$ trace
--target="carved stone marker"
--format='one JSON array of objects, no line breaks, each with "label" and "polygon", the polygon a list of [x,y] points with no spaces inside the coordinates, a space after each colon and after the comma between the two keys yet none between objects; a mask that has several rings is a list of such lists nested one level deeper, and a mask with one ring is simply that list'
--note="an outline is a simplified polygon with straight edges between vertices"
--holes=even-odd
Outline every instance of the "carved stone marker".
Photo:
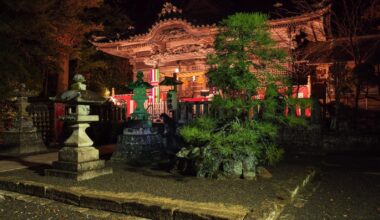
[{"label": "carved stone marker", "polygon": [[70,137],[65,141],[65,145],[59,152],[59,160],[54,162],[53,163],[53,169],[46,169],[44,173],[48,176],[54,176],[74,179],[78,181],[89,179],[99,176],[112,173],[112,168],[105,167],[105,160],[99,160],[99,151],[93,147],[93,141],[88,136],[85,131],[90,125],[88,124],[99,120],[99,115],[89,115],[90,111],[90,107],[88,104],[104,103],[105,99],[97,95],[96,93],[86,90],[86,85],[82,83],[85,81],[82,75],[78,74],[74,76],[74,84],[72,84],[71,89],[55,97],[53,101],[66,103],[74,107],[69,109],[68,115],[62,117],[62,120],[70,124],[73,131]]}]

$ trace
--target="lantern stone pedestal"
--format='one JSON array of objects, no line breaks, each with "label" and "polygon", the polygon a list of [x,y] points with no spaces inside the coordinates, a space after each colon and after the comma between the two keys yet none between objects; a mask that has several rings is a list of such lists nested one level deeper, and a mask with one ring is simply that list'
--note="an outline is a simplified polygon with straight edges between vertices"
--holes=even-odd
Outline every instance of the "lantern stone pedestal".
[{"label": "lantern stone pedestal", "polygon": [[90,105],[77,104],[80,103],[99,103],[99,100],[94,100],[97,94],[88,93],[91,91],[86,91],[86,86],[81,82],[85,81],[81,75],[76,75],[76,79],[75,76],[73,80],[77,82],[72,85],[72,90],[67,91],[55,98],[56,101],[64,101],[76,104],[74,112],[70,107],[68,116],[61,117],[63,120],[71,124],[71,127],[73,131],[70,137],[65,141],[65,145],[59,152],[58,161],[54,161],[52,165],[52,169],[45,169],[45,175],[72,179],[79,181],[90,179],[103,175],[111,174],[113,169],[105,166],[105,161],[99,159],[99,151],[93,147],[93,141],[88,136],[85,131],[89,126],[89,122],[99,121],[99,116],[95,115],[89,115]]},{"label": "lantern stone pedestal", "polygon": [[91,140],[87,135],[85,131],[90,125],[87,123],[81,123],[81,120],[86,120],[86,122],[93,121],[98,121],[98,116],[94,115],[89,115],[87,116],[78,116],[78,123],[71,126],[73,132],[70,137],[66,140],[65,145],[59,152],[59,157],[58,161],[53,161],[53,169],[49,169],[45,170],[45,174],[48,176],[64,177],[65,178],[73,179],[78,181],[90,179],[103,175],[110,174],[112,173],[112,168],[105,167],[105,160],[99,160],[99,151],[91,145],[94,143]]}]

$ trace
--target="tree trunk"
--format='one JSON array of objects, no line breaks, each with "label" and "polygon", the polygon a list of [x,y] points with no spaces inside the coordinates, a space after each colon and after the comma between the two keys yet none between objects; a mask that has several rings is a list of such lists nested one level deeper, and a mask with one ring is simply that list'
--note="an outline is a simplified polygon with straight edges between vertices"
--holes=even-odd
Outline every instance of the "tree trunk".
[{"label": "tree trunk", "polygon": [[58,94],[68,89],[69,77],[69,55],[65,54],[61,54],[60,57],[60,61],[59,63],[60,67],[60,71],[58,75],[57,88],[57,94]]}]

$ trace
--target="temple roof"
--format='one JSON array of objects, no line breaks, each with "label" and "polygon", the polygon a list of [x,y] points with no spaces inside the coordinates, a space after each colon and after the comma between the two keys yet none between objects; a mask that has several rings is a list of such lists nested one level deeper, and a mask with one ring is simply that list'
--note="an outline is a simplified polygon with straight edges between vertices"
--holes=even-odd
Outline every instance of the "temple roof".
[{"label": "temple roof", "polygon": [[[120,39],[116,37],[114,39],[98,38],[94,40],[97,42],[108,42],[118,40],[124,40],[132,38],[132,37],[146,34],[152,27],[163,21],[175,19],[176,20],[183,20],[194,26],[214,26],[225,18],[237,12],[261,12],[269,14],[275,19],[271,19],[270,23],[275,26],[288,25],[293,22],[303,22],[308,19],[312,19],[316,17],[320,17],[321,13],[326,13],[329,9],[329,7],[324,7],[312,12],[294,16],[294,13],[291,17],[288,13],[287,17],[278,17],[278,13],[272,13],[275,9],[273,5],[279,1],[269,0],[263,2],[254,4],[249,0],[176,0],[166,1],[158,0],[143,4],[143,7],[148,8],[144,11],[139,3],[144,1],[137,1],[132,9],[131,14],[132,19],[136,20],[135,27],[128,36],[124,36],[124,39]],[[133,0],[129,3],[134,2]]]},{"label": "temple roof", "polygon": [[[191,10],[194,6],[194,1],[189,1],[188,9],[184,10],[178,7],[171,3],[167,2],[163,4],[161,10],[157,13],[156,20],[149,26],[142,28],[136,28],[134,32],[127,36],[123,39],[118,38],[116,39],[109,39],[102,37],[96,37],[92,40],[97,43],[106,43],[114,41],[121,41],[130,40],[149,34],[153,28],[166,21],[175,20],[182,21],[189,24],[189,26],[197,27],[202,26],[211,26],[215,27],[217,22],[223,19],[222,15],[227,12],[222,13],[219,5],[217,6],[204,3],[209,1],[198,1],[204,4],[196,4],[197,7],[205,5],[210,5],[209,8],[203,9],[204,11],[210,10],[210,16],[206,19],[201,19],[200,20],[201,16],[194,16],[194,14],[198,13]],[[299,15],[293,16],[284,17],[270,20],[268,24],[272,27],[286,26],[291,25],[295,25],[300,23],[304,23],[312,20],[317,19],[329,12],[330,7],[324,7],[317,10]],[[216,17],[211,15],[214,13],[219,15]],[[192,14],[193,16],[188,16]]]},{"label": "temple roof", "polygon": [[[218,29],[216,24],[199,25],[185,18],[184,13],[181,9],[167,2],[157,15],[157,20],[148,28],[143,33],[132,35],[125,39],[121,39],[106,41],[99,41],[95,40],[92,42],[99,50],[112,55],[130,59],[132,66],[138,64],[140,69],[146,66],[157,66],[179,61],[205,59],[207,55],[214,52],[213,45]],[[313,41],[326,41],[324,16],[329,12],[329,6],[315,11],[296,16],[279,19],[269,20],[268,24],[273,35],[273,39],[277,41],[280,47],[288,47],[290,38],[296,36],[300,32],[305,33],[308,40]],[[141,66],[143,62],[145,66]]]}]

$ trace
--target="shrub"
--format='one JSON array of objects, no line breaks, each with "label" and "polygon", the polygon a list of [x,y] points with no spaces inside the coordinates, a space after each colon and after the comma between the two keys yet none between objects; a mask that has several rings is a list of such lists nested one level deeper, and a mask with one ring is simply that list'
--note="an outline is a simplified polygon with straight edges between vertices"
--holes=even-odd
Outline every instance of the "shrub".
[{"label": "shrub", "polygon": [[[205,177],[210,177],[227,176],[230,174],[224,172],[226,168],[226,164],[231,164],[232,161],[238,162],[242,164],[249,160],[254,160],[254,162],[247,166],[241,168],[240,174],[253,171],[258,162],[270,164],[275,164],[280,160],[283,154],[283,150],[278,148],[274,143],[277,136],[277,128],[269,123],[252,121],[243,123],[238,120],[235,120],[230,123],[226,124],[222,127],[207,130],[203,130],[196,127],[200,122],[196,122],[181,129],[181,135],[190,146],[181,149],[177,156],[184,159],[189,163],[186,167],[188,172],[193,173],[198,176]],[[206,119],[208,122],[212,119]],[[200,120],[205,122],[205,119]]]}]

